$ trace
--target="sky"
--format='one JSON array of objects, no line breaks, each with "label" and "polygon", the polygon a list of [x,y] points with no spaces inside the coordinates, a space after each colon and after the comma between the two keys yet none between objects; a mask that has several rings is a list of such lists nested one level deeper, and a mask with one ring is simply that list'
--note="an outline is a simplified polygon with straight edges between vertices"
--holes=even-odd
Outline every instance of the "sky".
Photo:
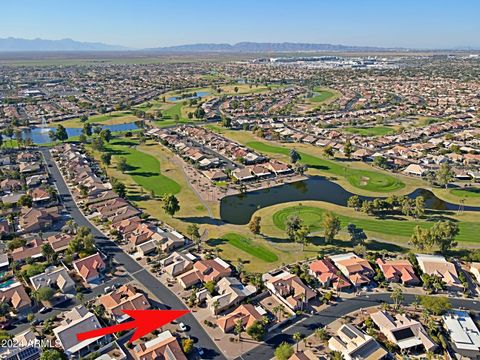
[{"label": "sky", "polygon": [[0,24],[0,38],[10,37],[54,39],[71,38],[78,41],[99,42],[136,48],[144,48],[197,43],[234,43],[243,41],[266,42],[301,42],[390,47],[433,48],[480,47],[480,0],[474,0],[158,0],[0,0],[1,17]]}]

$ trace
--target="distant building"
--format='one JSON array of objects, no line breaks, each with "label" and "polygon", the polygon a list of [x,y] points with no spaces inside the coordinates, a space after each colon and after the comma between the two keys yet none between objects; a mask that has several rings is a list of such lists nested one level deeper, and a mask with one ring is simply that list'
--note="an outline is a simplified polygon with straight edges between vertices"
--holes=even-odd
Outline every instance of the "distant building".
[{"label": "distant building", "polygon": [[480,359],[480,333],[475,323],[468,313],[469,312],[456,310],[454,311],[450,311],[442,317],[448,334],[449,334],[451,344],[454,350],[460,355],[470,359]]}]

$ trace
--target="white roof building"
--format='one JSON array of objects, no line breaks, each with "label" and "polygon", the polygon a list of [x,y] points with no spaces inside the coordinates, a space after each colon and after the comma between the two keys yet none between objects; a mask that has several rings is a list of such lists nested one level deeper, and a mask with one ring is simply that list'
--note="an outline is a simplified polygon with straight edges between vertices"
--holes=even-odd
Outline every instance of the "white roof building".
[{"label": "white roof building", "polygon": [[452,345],[455,351],[461,355],[470,358],[477,358],[480,354],[480,333],[471,316],[465,311],[453,310],[455,311],[450,311],[442,317],[451,340]]}]

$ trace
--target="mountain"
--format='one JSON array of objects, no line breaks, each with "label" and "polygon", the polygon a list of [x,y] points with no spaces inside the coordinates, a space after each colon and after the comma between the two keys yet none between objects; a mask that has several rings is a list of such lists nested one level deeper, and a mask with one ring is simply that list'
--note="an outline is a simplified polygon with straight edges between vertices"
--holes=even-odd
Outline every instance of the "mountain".
[{"label": "mountain", "polygon": [[27,39],[8,37],[10,38],[0,38],[0,52],[31,51],[111,51],[128,50],[128,48],[120,46],[104,44],[102,43],[81,42],[70,39],[52,40],[47,40],[38,38],[36,39]]},{"label": "mountain", "polygon": [[217,44],[205,43],[153,48],[147,50],[151,51],[166,52],[307,52],[330,51],[386,51],[397,50],[399,49],[375,47],[339,45],[329,44],[299,43],[291,43],[287,42],[281,43],[267,43],[245,42],[241,42],[233,45],[227,44]]}]

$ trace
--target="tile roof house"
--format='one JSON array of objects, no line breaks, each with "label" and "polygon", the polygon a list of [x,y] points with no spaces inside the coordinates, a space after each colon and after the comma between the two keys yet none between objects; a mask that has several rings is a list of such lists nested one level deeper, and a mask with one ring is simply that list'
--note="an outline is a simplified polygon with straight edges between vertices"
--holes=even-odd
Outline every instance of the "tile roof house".
[{"label": "tile roof house", "polygon": [[222,277],[217,283],[215,287],[217,295],[213,296],[207,295],[207,301],[208,307],[213,314],[215,315],[227,309],[238,305],[242,300],[255,293],[257,289],[251,285],[244,286],[236,277]]},{"label": "tile roof house", "polygon": [[343,275],[332,263],[328,258],[323,258],[325,259],[315,261],[309,264],[309,273],[316,278],[323,287],[331,287],[339,291],[346,290],[351,287],[350,282]]},{"label": "tile roof house", "polygon": [[386,281],[399,283],[400,282],[405,285],[415,286],[419,284],[420,280],[415,273],[412,264],[407,260],[389,260],[385,261],[379,257],[376,261],[377,264],[380,268],[385,277]]},{"label": "tile roof house", "polygon": [[242,304],[234,310],[228,314],[217,319],[216,323],[223,332],[227,333],[232,331],[239,320],[241,321],[245,329],[249,327],[256,321],[260,321],[265,311],[261,308],[257,308],[251,304]]},{"label": "tile roof house", "polygon": [[340,327],[335,336],[331,337],[328,342],[328,346],[331,350],[340,352],[345,360],[355,360],[359,359],[366,360],[379,360],[384,359],[388,356],[388,352],[372,337],[362,332],[352,325],[350,324],[345,324]]},{"label": "tile roof house", "polygon": [[99,253],[98,253],[73,261],[72,265],[77,272],[87,283],[94,282],[99,279],[101,271],[105,269],[106,266],[104,262]]},{"label": "tile roof house", "polygon": [[192,269],[193,265],[194,257],[182,253],[174,252],[167,257],[159,261],[164,271],[171,276],[175,277]]},{"label": "tile roof house", "polygon": [[171,360],[187,360],[187,359],[180,346],[176,338],[167,330],[160,334],[154,339],[138,345],[134,348],[134,353],[135,357],[139,360],[156,360],[160,359]]},{"label": "tile roof house", "polygon": [[52,248],[55,252],[59,252],[63,251],[67,249],[70,242],[74,237],[75,236],[70,234],[64,233],[58,233],[47,237],[47,239],[46,239]]},{"label": "tile roof house", "polygon": [[99,298],[99,303],[104,306],[104,307],[111,318],[120,323],[130,318],[130,317],[123,312],[123,310],[146,310],[151,308],[150,303],[143,293],[138,292],[132,284],[126,284],[111,292]]},{"label": "tile roof house", "polygon": [[474,275],[478,283],[479,281],[480,283],[480,263],[478,262],[474,262],[472,263],[471,263],[469,271]]},{"label": "tile roof house", "polygon": [[212,260],[200,260],[194,263],[193,269],[177,277],[179,282],[185,289],[202,282],[212,281],[216,281],[223,277],[230,276],[232,271],[232,270],[229,264],[219,258],[216,258]]},{"label": "tile roof house", "polygon": [[407,318],[405,315],[397,314],[393,317],[385,311],[378,311],[370,315],[372,320],[377,326],[382,334],[386,336],[388,340],[397,345],[402,351],[413,348],[423,347],[425,352],[433,352],[438,347],[429,336],[423,327],[421,323],[415,320]]},{"label": "tile roof house", "polygon": [[42,246],[45,241],[38,239],[33,239],[29,241],[24,245],[11,251],[11,256],[14,261],[22,261],[28,258],[38,258],[42,256]]},{"label": "tile roof house", "polygon": [[293,310],[301,309],[311,300],[317,295],[313,290],[306,286],[298,276],[285,271],[278,274],[265,274],[262,278],[268,290],[274,295],[283,303]]},{"label": "tile roof house", "polygon": [[80,357],[92,353],[97,345],[105,344],[109,342],[110,336],[92,338],[78,342],[77,334],[98,329],[102,327],[95,315],[87,310],[83,305],[75,306],[71,311],[65,313],[65,317],[60,326],[53,329],[54,334],[58,340],[60,346],[68,357]]},{"label": "tile roof house", "polygon": [[374,271],[368,261],[359,257],[353,253],[347,253],[331,256],[330,258],[334,263],[339,270],[349,279],[352,284],[356,287],[367,285],[370,283],[370,278],[374,276]]},{"label": "tile roof house", "polygon": [[457,271],[455,265],[452,263],[447,261],[444,256],[438,255],[432,255],[418,254],[416,256],[419,266],[424,273],[440,277],[442,281],[444,281],[447,286],[451,288],[462,288],[461,280],[459,280]]},{"label": "tile roof house", "polygon": [[51,197],[49,193],[45,190],[41,188],[36,188],[32,190],[29,193],[32,198],[32,201],[35,202],[39,202],[46,201],[50,200]]},{"label": "tile roof house", "polygon": [[0,288],[0,302],[9,304],[18,312],[25,315],[30,309],[31,305],[31,301],[28,295],[25,290],[24,286],[19,282],[15,282],[8,286]]},{"label": "tile roof house", "polygon": [[29,208],[23,207],[19,216],[18,220],[19,228],[21,231],[26,233],[31,232],[36,232],[45,230],[52,226],[54,221],[59,218],[59,211],[58,207],[42,208]]},{"label": "tile roof house", "polygon": [[30,277],[30,282],[32,283],[32,287],[36,290],[45,287],[51,287],[49,288],[57,289],[64,294],[69,293],[75,293],[75,283],[70,277],[66,268],[62,267],[54,268],[56,267],[47,267],[43,273]]}]

